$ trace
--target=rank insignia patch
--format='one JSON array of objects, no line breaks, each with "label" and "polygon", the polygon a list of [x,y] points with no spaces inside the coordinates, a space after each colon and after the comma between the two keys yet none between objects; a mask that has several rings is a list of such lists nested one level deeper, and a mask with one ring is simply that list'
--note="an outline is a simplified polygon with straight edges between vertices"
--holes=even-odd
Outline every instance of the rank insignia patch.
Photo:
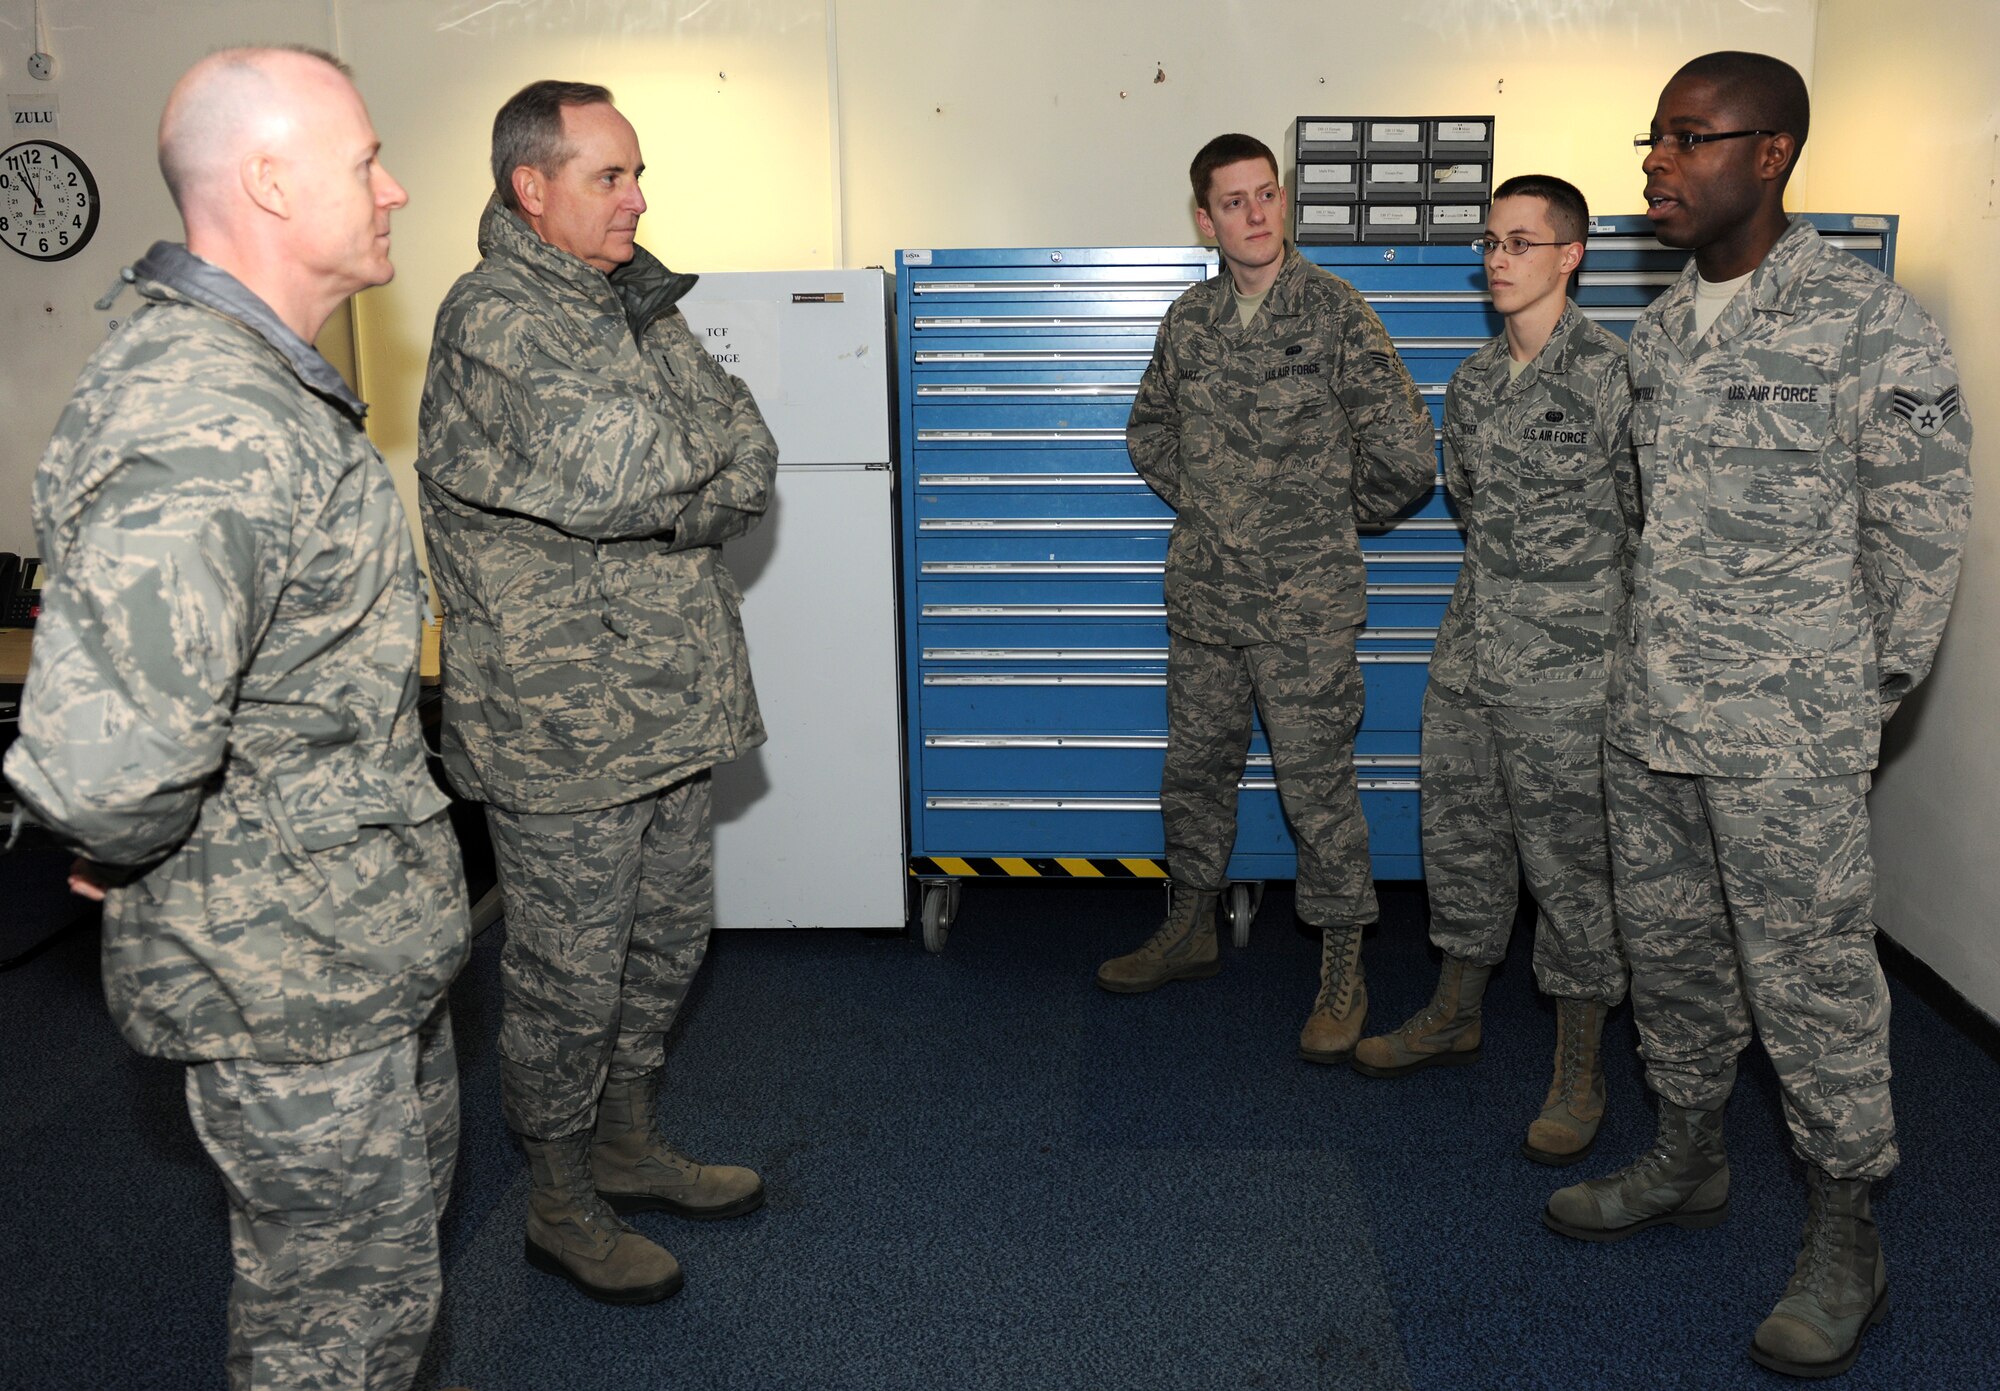
[{"label": "rank insignia patch", "polygon": [[1398,364],[1398,360],[1391,354],[1371,350],[1367,355],[1370,360],[1385,370],[1393,370]]},{"label": "rank insignia patch", "polygon": [[1960,409],[1960,391],[1955,385],[1933,398],[1899,388],[1892,390],[1891,410],[1906,421],[1917,434],[1927,437],[1934,436]]}]

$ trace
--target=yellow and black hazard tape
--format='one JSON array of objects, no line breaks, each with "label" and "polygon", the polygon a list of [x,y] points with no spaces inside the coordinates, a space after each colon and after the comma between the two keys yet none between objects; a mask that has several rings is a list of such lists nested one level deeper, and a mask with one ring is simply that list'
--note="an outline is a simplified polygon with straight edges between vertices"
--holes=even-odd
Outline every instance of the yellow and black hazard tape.
[{"label": "yellow and black hazard tape", "polygon": [[910,858],[909,875],[921,878],[949,877],[954,878],[987,877],[1029,878],[1034,877],[1163,880],[1168,877],[1164,861],[1141,857],[1101,858],[1069,857],[1044,858],[919,856]]}]

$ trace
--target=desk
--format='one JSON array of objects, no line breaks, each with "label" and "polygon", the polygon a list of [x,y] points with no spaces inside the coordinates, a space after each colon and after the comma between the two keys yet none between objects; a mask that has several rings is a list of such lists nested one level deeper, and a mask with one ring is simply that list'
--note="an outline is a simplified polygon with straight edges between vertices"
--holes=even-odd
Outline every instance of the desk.
[{"label": "desk", "polygon": [[[20,685],[25,682],[31,655],[34,629],[30,628],[0,628],[0,686]],[[425,686],[436,686],[440,679],[440,649],[441,623],[434,618],[424,624],[420,663],[421,680]]]},{"label": "desk", "polygon": [[33,630],[22,628],[0,628],[0,686],[18,686],[25,682],[31,651]]}]

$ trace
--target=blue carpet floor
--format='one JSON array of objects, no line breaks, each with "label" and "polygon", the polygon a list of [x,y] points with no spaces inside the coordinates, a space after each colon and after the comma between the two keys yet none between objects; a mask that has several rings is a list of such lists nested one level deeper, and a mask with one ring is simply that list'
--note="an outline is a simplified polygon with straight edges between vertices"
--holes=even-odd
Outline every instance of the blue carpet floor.
[{"label": "blue carpet floor", "polygon": [[[771,1193],[764,1211],[727,1224],[636,1218],[687,1267],[686,1291],[646,1310],[596,1306],[520,1261],[524,1168],[500,1124],[495,1059],[500,928],[486,934],[452,998],[463,1068],[465,1142],[445,1239],[447,1298],[421,1385],[543,1391],[601,1388],[1606,1388],[1791,1386],[1747,1361],[1747,1338],[1787,1278],[1803,1212],[1803,1179],[1788,1152],[1769,1066],[1752,1050],[1729,1119],[1735,1210],[1712,1232],[1656,1231],[1619,1245],[1585,1246],[1545,1232],[1536,1217],[1548,1191],[1571,1177],[1521,1160],[1517,1145],[1546,1085],[1554,1010],[1534,994],[1524,930],[1489,992],[1486,1058],[1476,1066],[1381,1082],[1296,1061],[1293,1040],[1314,991],[1317,945],[1292,929],[1289,892],[1274,886],[1247,951],[1228,951],[1222,976],[1133,998],[1102,995],[1089,979],[1096,961],[1141,939],[1162,907],[1158,891],[1131,885],[971,884],[947,952],[934,958],[901,938],[810,932],[721,935],[676,1033],[664,1122],[694,1152],[758,1165]],[[0,981],[0,1091],[10,1200],[0,1210],[0,1293],[12,1327],[0,1347],[0,1387],[219,1388],[228,1269],[221,1194],[184,1116],[179,1068],[132,1057],[104,1018],[90,933],[78,931]],[[1986,1034],[1965,1032],[1898,982],[1894,1042],[1903,1168],[1876,1192],[1895,1305],[1842,1388],[1982,1388],[2000,1381],[1999,1187],[2000,1073]],[[1367,948],[1374,1021],[1391,1025],[1425,1001],[1434,977],[1419,892],[1391,889]],[[1586,1175],[1616,1167],[1651,1140],[1628,1012],[1607,1031],[1612,1113]]]}]

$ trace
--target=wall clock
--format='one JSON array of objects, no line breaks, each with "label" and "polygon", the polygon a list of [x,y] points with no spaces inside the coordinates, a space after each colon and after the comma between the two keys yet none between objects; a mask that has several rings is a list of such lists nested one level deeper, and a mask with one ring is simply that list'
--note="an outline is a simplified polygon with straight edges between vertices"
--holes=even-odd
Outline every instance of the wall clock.
[{"label": "wall clock", "polygon": [[12,251],[37,261],[58,261],[80,252],[94,235],[99,219],[99,191],[89,168],[70,149],[51,141],[35,139],[16,144],[0,153],[0,240]]}]

